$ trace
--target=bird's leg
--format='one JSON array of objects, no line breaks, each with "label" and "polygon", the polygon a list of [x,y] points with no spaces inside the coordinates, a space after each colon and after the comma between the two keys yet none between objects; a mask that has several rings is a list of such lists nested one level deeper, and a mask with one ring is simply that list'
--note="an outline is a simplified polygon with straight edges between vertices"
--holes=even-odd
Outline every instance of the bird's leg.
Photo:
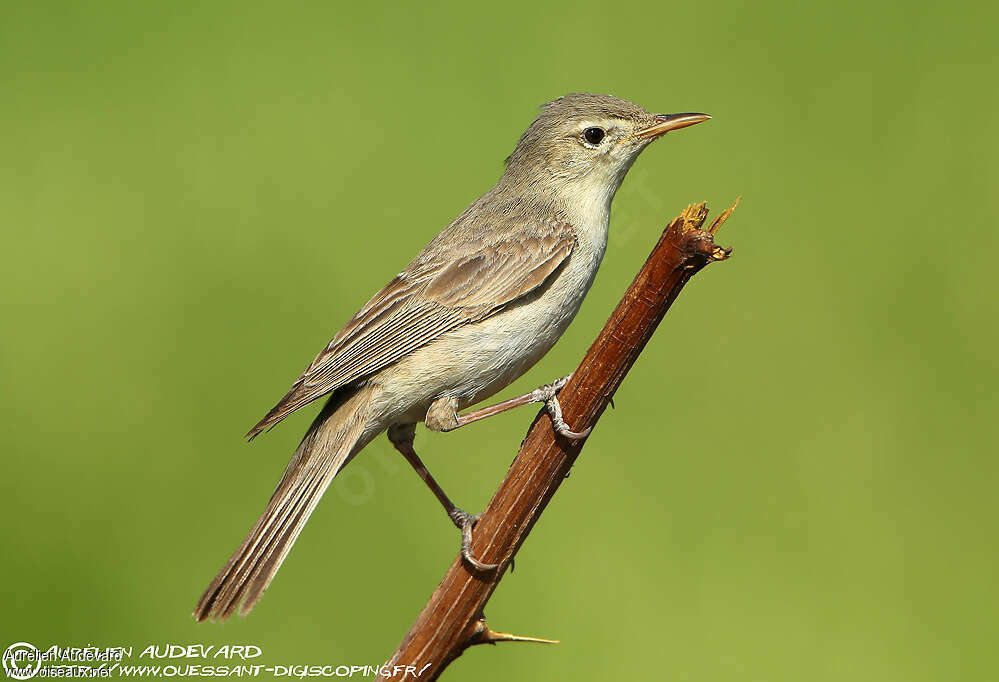
[{"label": "bird's leg", "polygon": [[517,407],[536,402],[544,402],[556,433],[573,440],[581,440],[587,437],[592,429],[588,428],[581,432],[572,431],[563,418],[557,394],[572,376],[568,375],[548,384],[540,387],[532,391],[496,404],[458,415],[455,410],[456,402],[453,398],[442,398],[435,402],[428,411],[426,423],[429,429],[440,431],[451,431],[461,427],[501,413]]},{"label": "bird's leg", "polygon": [[462,533],[461,553],[463,558],[475,568],[481,571],[488,571],[497,569],[499,564],[488,564],[480,562],[472,556],[470,548],[472,537],[472,528],[480,516],[469,514],[456,506],[437,483],[419,457],[414,448],[415,424],[394,425],[388,429],[388,437],[395,447],[407,460],[441,503],[449,517]]},{"label": "bird's leg", "polygon": [[[426,414],[425,425],[433,431],[447,432],[520,406],[535,402],[544,402],[556,433],[573,440],[582,440],[588,436],[592,427],[580,432],[573,431],[564,420],[556,393],[569,381],[570,375],[520,396],[483,408],[460,415],[457,412],[458,400],[452,396],[439,398],[432,403]],[[497,569],[498,565],[479,562],[471,554],[472,529],[480,515],[472,515],[456,507],[427,469],[414,449],[415,424],[393,425],[388,431],[388,437],[396,448],[407,460],[441,503],[449,517],[462,532],[462,542],[461,549],[463,558],[476,569],[484,571]]]}]

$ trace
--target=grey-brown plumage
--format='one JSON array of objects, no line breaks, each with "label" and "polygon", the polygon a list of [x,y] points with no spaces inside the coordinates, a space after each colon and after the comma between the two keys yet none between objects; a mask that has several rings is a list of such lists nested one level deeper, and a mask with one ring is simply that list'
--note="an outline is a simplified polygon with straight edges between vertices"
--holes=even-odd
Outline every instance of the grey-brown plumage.
[{"label": "grey-brown plumage", "polygon": [[[457,425],[456,411],[491,396],[521,375],[551,348],[577,313],[605,252],[610,203],[630,165],[647,144],[667,131],[707,119],[703,114],[655,116],[633,103],[607,95],[569,95],[549,103],[521,137],[500,180],[427,245],[413,261],[355,315],[297,379],[288,393],[248,434],[251,439],[301,407],[328,395],[328,402],[312,424],[257,523],[202,596],[194,612],[197,619],[226,619],[237,610],[247,614],[266,589],[331,480],[373,437],[389,428],[395,444],[419,470],[423,467],[412,449],[412,425],[422,420],[432,429],[446,430]],[[467,537],[475,518],[457,510],[437,487],[435,492]]]},{"label": "grey-brown plumage", "polygon": [[484,319],[537,287],[571,254],[576,234],[563,217],[555,216],[546,223],[525,224],[524,208],[516,200],[508,206],[488,204],[489,217],[481,215],[481,206],[474,205],[434,239],[413,261],[354,316],[300,376],[282,400],[247,434],[251,439],[301,407],[345,385],[369,375],[457,327]]},{"label": "grey-brown plumage", "polygon": [[[210,617],[224,620],[231,616],[242,602],[244,615],[256,603],[270,582],[332,478],[355,452],[354,446],[369,416],[368,393],[363,389],[331,399],[314,421],[295,453],[265,510],[244,541],[209,586],[196,606],[195,615],[200,620]],[[330,418],[336,412],[340,419]]]}]

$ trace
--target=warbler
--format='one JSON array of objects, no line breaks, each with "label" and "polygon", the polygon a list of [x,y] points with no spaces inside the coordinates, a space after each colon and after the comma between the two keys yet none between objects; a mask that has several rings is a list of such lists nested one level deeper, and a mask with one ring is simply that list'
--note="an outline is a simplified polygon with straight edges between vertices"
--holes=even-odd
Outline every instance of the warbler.
[{"label": "warbler", "polygon": [[247,434],[251,439],[309,403],[325,397],[327,402],[309,428],[259,519],[204,593],[193,612],[197,620],[225,620],[238,609],[243,616],[251,610],[274,577],[332,479],[370,441],[384,431],[436,495],[462,534],[462,556],[479,571],[495,568],[472,557],[469,546],[476,517],[455,506],[423,465],[413,447],[415,424],[423,421],[430,430],[448,431],[517,404],[539,399],[547,404],[557,432],[577,440],[587,434],[574,432],[562,419],[556,394],[564,379],[474,415],[459,415],[459,411],[490,397],[521,376],[551,349],[572,321],[591,286],[606,251],[611,202],[633,162],[649,144],[666,133],[710,119],[705,113],[653,114],[635,103],[608,95],[569,94],[546,104],[518,141],[498,182],[448,225],[397,275],[362,307],[307,367],[284,397]]}]

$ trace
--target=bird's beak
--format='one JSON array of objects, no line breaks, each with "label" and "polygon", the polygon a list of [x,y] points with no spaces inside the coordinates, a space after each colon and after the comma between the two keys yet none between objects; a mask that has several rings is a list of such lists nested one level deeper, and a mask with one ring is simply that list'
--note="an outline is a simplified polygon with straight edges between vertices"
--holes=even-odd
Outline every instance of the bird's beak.
[{"label": "bird's beak", "polygon": [[635,133],[635,137],[642,139],[655,139],[670,131],[679,129],[694,125],[710,119],[710,116],[702,113],[677,113],[673,114],[659,114],[655,116],[656,123]]}]

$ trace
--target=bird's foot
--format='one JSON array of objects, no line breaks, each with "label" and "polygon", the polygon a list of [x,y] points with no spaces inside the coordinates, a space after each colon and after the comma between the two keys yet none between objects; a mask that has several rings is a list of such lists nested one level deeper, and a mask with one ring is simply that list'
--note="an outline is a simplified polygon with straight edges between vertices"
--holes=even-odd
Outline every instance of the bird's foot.
[{"label": "bird's foot", "polygon": [[539,387],[533,391],[530,395],[534,402],[546,402],[556,396],[558,391],[562,389],[572,376],[571,374],[560,378],[548,384]]},{"label": "bird's foot", "polygon": [[470,514],[456,507],[449,514],[449,516],[462,533],[461,552],[463,559],[479,571],[489,571],[496,570],[500,564],[490,564],[481,562],[474,558],[471,553],[472,529],[479,518],[480,514]]},{"label": "bird's foot", "polygon": [[565,421],[562,414],[561,406],[557,397],[557,393],[570,379],[572,375],[568,375],[549,384],[540,387],[533,392],[536,402],[544,402],[553,424],[553,429],[560,435],[566,438],[577,441],[585,439],[592,430],[592,426],[580,432],[573,431]]}]

